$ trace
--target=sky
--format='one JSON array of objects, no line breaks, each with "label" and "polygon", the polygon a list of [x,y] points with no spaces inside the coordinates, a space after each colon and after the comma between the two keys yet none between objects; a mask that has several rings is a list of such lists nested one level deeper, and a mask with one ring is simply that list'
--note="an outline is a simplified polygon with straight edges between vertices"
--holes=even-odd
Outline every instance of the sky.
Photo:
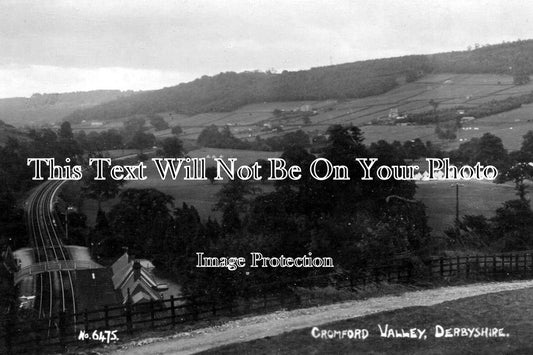
[{"label": "sky", "polygon": [[368,59],[466,49],[475,44],[492,44],[533,37],[533,24],[530,20],[533,9],[533,1],[527,0],[350,0],[189,0],[89,0],[56,1],[52,0],[0,0],[0,98],[30,96],[34,93],[68,92],[100,89],[147,90],[176,85],[199,77],[228,71],[261,70],[296,70]]}]

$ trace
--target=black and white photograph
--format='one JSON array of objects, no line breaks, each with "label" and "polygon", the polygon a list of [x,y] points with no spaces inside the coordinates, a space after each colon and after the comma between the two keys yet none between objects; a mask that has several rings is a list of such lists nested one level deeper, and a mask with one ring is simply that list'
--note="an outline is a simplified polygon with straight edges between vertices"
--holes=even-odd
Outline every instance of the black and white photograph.
[{"label": "black and white photograph", "polygon": [[513,0],[0,0],[0,354],[78,354],[82,355],[215,354],[533,354],[533,109],[533,1]]}]

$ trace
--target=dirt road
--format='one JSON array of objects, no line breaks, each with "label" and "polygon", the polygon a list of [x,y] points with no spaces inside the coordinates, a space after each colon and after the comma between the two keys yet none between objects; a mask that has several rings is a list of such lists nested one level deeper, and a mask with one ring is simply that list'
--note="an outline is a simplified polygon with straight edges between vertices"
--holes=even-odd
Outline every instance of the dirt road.
[{"label": "dirt road", "polygon": [[429,306],[448,301],[485,294],[533,287],[533,280],[524,281],[488,283],[442,288],[420,291],[408,292],[398,296],[387,296],[355,301],[351,301],[323,306],[289,311],[281,311],[266,315],[245,318],[229,322],[220,326],[198,329],[190,332],[180,333],[162,338],[152,338],[126,343],[117,348],[97,351],[112,354],[189,354],[232,343],[248,341],[269,336],[274,336],[286,332],[341,320],[354,318],[380,312],[415,306]]}]

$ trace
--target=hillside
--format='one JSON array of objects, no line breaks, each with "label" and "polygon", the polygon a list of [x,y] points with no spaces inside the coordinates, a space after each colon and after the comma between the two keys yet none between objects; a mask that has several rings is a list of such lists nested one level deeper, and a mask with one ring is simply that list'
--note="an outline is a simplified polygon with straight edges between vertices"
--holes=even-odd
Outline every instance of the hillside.
[{"label": "hillside", "polygon": [[[273,102],[264,102],[245,105],[232,112],[218,112],[202,113],[190,116],[168,112],[159,114],[172,126],[179,125],[184,132],[178,137],[183,140],[196,140],[200,132],[209,125],[228,126],[233,134],[240,139],[254,140],[258,137],[265,139],[271,137],[302,130],[314,137],[323,133],[332,124],[351,124],[359,126],[364,133],[366,145],[384,138],[391,142],[395,140],[403,141],[419,138],[425,141],[430,140],[447,150],[457,148],[463,141],[480,136],[487,132],[492,132],[502,138],[506,147],[511,150],[517,150],[521,143],[520,137],[533,128],[533,121],[529,118],[533,113],[533,104],[525,104],[519,108],[494,115],[478,117],[458,130],[456,140],[441,139],[436,135],[434,123],[410,125],[393,122],[370,124],[383,117],[387,118],[392,109],[397,109],[401,113],[412,115],[423,112],[431,112],[430,99],[439,102],[439,110],[446,110],[456,106],[476,108],[481,105],[531,93],[533,89],[533,82],[523,85],[514,85],[511,76],[492,74],[461,74],[444,73],[440,74],[429,74],[419,80],[401,85],[383,94],[357,99],[339,100]],[[123,119],[108,122],[101,126],[73,125],[74,130],[100,131],[112,128],[121,128]],[[159,138],[171,136],[170,129],[152,132]],[[274,115],[275,110],[281,111],[280,115]]]},{"label": "hillside", "polygon": [[14,127],[11,125],[7,124],[0,120],[0,146],[2,146],[7,142],[9,138],[13,138],[19,140],[25,140],[29,139],[25,134],[18,129]]},{"label": "hillside", "polygon": [[132,92],[122,92],[118,90],[97,90],[95,91],[64,93],[42,94],[35,94],[28,98],[14,98],[0,99],[0,120],[10,124],[19,126],[30,125],[51,124],[62,121],[61,119],[78,109],[83,109],[122,97],[129,96]]},{"label": "hillside", "polygon": [[285,71],[280,74],[269,72],[222,73],[212,77],[205,76],[191,82],[158,90],[138,93],[129,97],[118,99],[92,108],[79,110],[66,117],[72,122],[80,122],[84,120],[110,120],[137,114],[145,114],[170,111],[189,115],[208,112],[229,112],[247,104],[264,102],[363,98],[387,92],[405,82],[411,82],[428,73],[473,73],[512,74],[519,70],[528,74],[533,72],[533,63],[527,59],[533,57],[533,40],[527,40],[482,47],[473,50],[362,61],[292,72]]},{"label": "hillside", "polygon": [[[101,105],[91,109],[77,111],[66,118],[72,122],[79,122],[83,120],[108,120],[136,114],[145,114],[168,111],[190,114],[215,111],[229,112],[244,105],[257,102],[274,101],[319,100],[330,98],[341,98],[362,97],[380,94],[394,88],[401,80],[405,80],[409,73],[420,68],[425,68],[426,58],[419,55],[399,58],[376,60],[318,68],[295,72],[284,72],[280,74],[256,72],[244,72],[239,74],[232,72],[222,73],[212,77],[204,76],[191,82],[172,87],[141,93]],[[411,74],[414,80],[415,74]]]}]

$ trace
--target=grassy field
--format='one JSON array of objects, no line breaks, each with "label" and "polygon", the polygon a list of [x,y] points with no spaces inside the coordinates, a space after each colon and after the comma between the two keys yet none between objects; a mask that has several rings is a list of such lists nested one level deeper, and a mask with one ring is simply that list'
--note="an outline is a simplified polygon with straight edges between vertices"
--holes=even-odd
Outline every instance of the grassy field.
[{"label": "grassy field", "polygon": [[[370,335],[365,340],[343,339],[315,339],[311,334],[311,328],[286,333],[279,336],[266,338],[244,343],[239,343],[210,350],[204,354],[505,354],[533,354],[532,330],[533,322],[533,288],[523,290],[502,292],[452,301],[429,307],[412,307],[339,322],[321,325],[320,329],[342,330],[347,329],[367,329]],[[504,328],[503,332],[510,337],[492,338],[470,338],[466,337],[440,338],[435,337],[436,324],[445,328],[458,327],[477,327]],[[385,326],[386,323],[390,327],[406,329],[415,328],[427,330],[427,339],[384,338],[380,336],[378,325]]]},{"label": "grassy field", "polygon": [[[415,198],[423,202],[427,206],[428,223],[431,228],[434,235],[442,234],[444,230],[453,227],[456,214],[456,194],[455,185],[449,181],[433,181],[431,182],[419,182]],[[459,194],[459,212],[461,217],[466,214],[473,215],[477,215],[481,214],[490,217],[494,215],[496,209],[501,206],[504,201],[517,198],[513,186],[509,184],[497,184],[490,182],[464,181],[460,183]]]},{"label": "grassy field", "polygon": [[475,137],[480,137],[486,133],[491,133],[501,138],[506,149],[511,151],[520,149],[523,137],[529,130],[533,130],[533,104],[522,106],[518,109],[474,120],[457,132],[457,140],[446,144],[446,149],[455,149],[463,142],[471,139]]},{"label": "grassy field", "polygon": [[458,132],[458,139],[451,142],[438,139],[434,132],[434,125],[420,126],[367,126],[372,119],[388,115],[390,108],[398,108],[400,112],[415,113],[432,109],[428,102],[432,99],[440,103],[439,108],[443,109],[460,105],[467,106],[475,106],[487,101],[503,99],[512,96],[527,93],[533,91],[533,83],[522,86],[514,86],[510,76],[476,74],[472,75],[462,74],[439,74],[426,76],[421,80],[403,85],[384,94],[360,99],[339,101],[271,102],[248,105],[229,113],[216,113],[202,114],[186,118],[172,119],[173,124],[181,124],[184,128],[183,137],[195,139],[203,127],[212,124],[221,125],[230,124],[233,133],[240,138],[270,137],[281,133],[261,130],[263,123],[275,121],[272,113],[273,109],[296,110],[306,104],[317,110],[317,114],[311,117],[311,124],[305,125],[297,119],[286,123],[282,133],[301,129],[310,133],[324,132],[330,124],[353,124],[362,127],[366,144],[382,139],[390,141],[419,138],[440,144],[446,149],[454,149],[461,143],[474,137],[478,137],[487,132],[494,133],[502,138],[506,147],[511,150],[518,149],[520,144],[520,137],[533,127],[533,123],[527,118],[532,112],[532,105],[502,114],[473,121],[471,129]]},{"label": "grassy field", "polygon": [[[474,106],[493,100],[499,100],[533,91],[533,81],[527,85],[515,86],[510,76],[489,74],[436,74],[427,76],[418,81],[401,85],[385,94],[352,100],[301,101],[287,102],[268,102],[246,105],[232,112],[216,112],[204,113],[188,116],[172,112],[164,112],[158,113],[172,126],[180,125],[183,130],[180,139],[196,140],[202,129],[212,124],[219,126],[229,125],[232,132],[238,138],[245,139],[266,138],[301,129],[311,134],[322,133],[332,124],[352,124],[362,127],[367,144],[383,139],[389,141],[398,140],[403,141],[418,138],[432,141],[447,150],[457,148],[461,143],[490,132],[502,138],[507,149],[514,150],[520,148],[521,138],[528,130],[533,130],[533,105],[526,105],[522,108],[473,121],[466,129],[458,132],[456,141],[439,140],[434,132],[435,125],[417,126],[372,126],[367,123],[377,118],[387,116],[391,108],[395,108],[408,114],[431,110],[430,99],[439,102],[439,108],[444,109],[459,106]],[[277,121],[272,112],[276,109],[288,111],[304,109],[316,110],[316,114],[310,117],[311,124],[304,124],[303,119],[297,118],[285,121],[282,133],[263,127],[267,123],[273,124]],[[88,132],[122,127],[126,117],[119,120],[105,123],[101,126],[75,125],[74,130],[84,129]],[[172,136],[170,129],[159,131],[150,130],[159,139]]]}]

